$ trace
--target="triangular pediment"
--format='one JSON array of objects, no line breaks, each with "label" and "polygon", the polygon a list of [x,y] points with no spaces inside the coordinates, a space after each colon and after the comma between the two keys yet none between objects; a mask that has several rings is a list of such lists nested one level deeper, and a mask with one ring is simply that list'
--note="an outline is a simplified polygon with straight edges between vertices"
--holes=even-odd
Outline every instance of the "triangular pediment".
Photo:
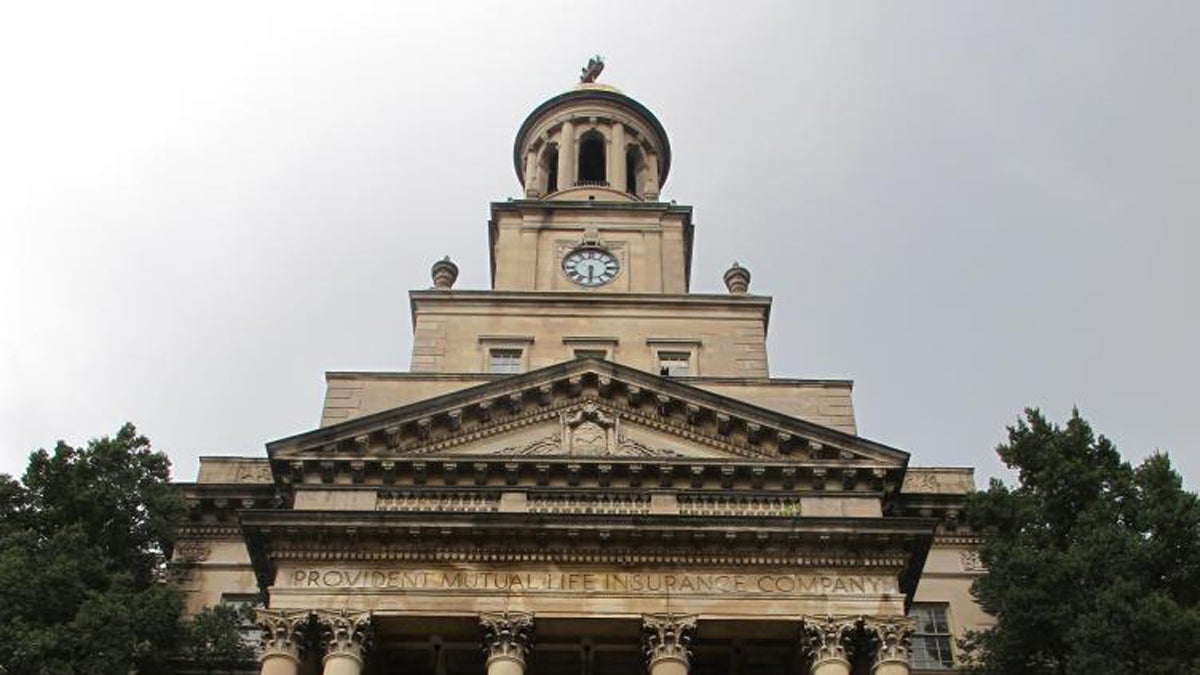
[{"label": "triangular pediment", "polygon": [[269,443],[268,452],[272,460],[431,457],[545,458],[749,461],[898,468],[907,464],[907,453],[862,438],[696,388],[685,383],[605,361],[581,359],[498,380]]},{"label": "triangular pediment", "polygon": [[588,460],[687,460],[746,459],[747,455],[733,452],[717,443],[706,443],[703,437],[694,436],[690,438],[653,428],[631,417],[627,412],[608,406],[596,399],[588,398],[561,410],[556,418],[534,424],[522,429],[486,437],[440,452],[439,456],[454,458],[465,457],[546,458]]}]

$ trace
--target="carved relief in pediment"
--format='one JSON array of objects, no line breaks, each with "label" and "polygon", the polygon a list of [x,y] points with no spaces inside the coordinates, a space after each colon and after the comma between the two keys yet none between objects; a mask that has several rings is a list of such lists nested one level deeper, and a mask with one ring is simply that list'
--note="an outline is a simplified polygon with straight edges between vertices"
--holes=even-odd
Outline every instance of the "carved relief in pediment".
[{"label": "carved relief in pediment", "polygon": [[587,401],[577,408],[563,412],[559,417],[557,430],[552,433],[513,444],[490,443],[485,447],[465,448],[458,452],[483,455],[526,456],[661,458],[684,457],[682,453],[661,446],[648,444],[630,437],[626,433],[619,415],[615,413],[608,413],[593,401]]}]

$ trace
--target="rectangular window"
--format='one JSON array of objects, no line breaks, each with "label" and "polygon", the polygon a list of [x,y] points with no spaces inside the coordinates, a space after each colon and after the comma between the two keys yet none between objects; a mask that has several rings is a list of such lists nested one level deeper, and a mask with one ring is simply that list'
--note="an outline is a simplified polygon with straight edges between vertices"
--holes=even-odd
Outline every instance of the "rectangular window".
[{"label": "rectangular window", "polygon": [[916,627],[912,640],[913,652],[912,663],[914,670],[941,670],[952,669],[954,665],[952,650],[952,638],[947,618],[947,604],[913,604],[912,616],[916,619]]},{"label": "rectangular window", "polygon": [[492,348],[489,353],[489,372],[493,373],[508,374],[513,374],[522,372],[522,350],[518,349],[512,349]]},{"label": "rectangular window", "polygon": [[674,377],[679,376],[687,376],[691,374],[691,354],[688,352],[664,352],[658,352],[659,367],[661,375]]},{"label": "rectangular window", "polygon": [[575,349],[574,354],[575,358],[579,359],[586,358],[607,359],[607,351],[602,349]]}]

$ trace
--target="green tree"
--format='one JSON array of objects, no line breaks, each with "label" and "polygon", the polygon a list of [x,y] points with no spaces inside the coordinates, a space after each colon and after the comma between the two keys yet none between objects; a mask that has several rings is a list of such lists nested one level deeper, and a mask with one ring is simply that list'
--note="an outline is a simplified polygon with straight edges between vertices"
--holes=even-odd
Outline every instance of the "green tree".
[{"label": "green tree", "polygon": [[203,610],[184,625],[183,646],[179,654],[191,667],[191,672],[198,672],[206,675],[229,672],[253,659],[254,651],[236,630],[237,626],[247,624],[252,618],[252,610],[247,606],[218,605]]},{"label": "green tree", "polygon": [[1097,437],[1075,410],[1064,428],[1049,422],[1032,408],[1008,432],[1008,441],[996,450],[1006,466],[1017,471],[1018,481],[1012,488],[994,479],[987,490],[971,496],[967,520],[984,541],[980,555],[989,570],[971,589],[981,607],[997,618],[995,628],[973,635],[969,652],[977,672],[989,674],[1144,675],[1200,673],[1200,500],[1183,487],[1166,454],[1155,454],[1133,468],[1106,437]]},{"label": "green tree", "polygon": [[[214,641],[200,642],[193,624],[180,620],[184,600],[178,590],[161,582],[173,522],[184,512],[181,498],[169,482],[170,462],[128,423],[113,436],[97,439],[78,449],[60,441],[52,453],[42,450],[32,453],[22,481],[0,474],[0,662],[10,675],[43,674],[121,675],[168,672],[171,657],[183,649],[200,660],[212,655]],[[236,633],[236,622],[215,622],[206,618],[208,635]]]}]

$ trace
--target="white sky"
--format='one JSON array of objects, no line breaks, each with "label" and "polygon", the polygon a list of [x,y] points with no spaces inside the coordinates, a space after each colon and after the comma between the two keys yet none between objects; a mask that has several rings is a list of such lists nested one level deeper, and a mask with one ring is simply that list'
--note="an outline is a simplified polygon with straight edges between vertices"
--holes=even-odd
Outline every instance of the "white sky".
[{"label": "white sky", "polygon": [[511,166],[512,136],[533,106],[572,85],[588,55],[606,55],[603,77],[655,110],[671,137],[675,160],[663,197],[696,207],[695,291],[724,292],[719,276],[735,258],[754,272],[752,291],[775,296],[769,347],[774,376],[853,378],[861,435],[911,451],[914,465],[977,465],[983,478],[1000,472],[992,450],[1024,406],[1038,406],[1061,422],[1074,404],[1132,460],[1158,448],[1169,451],[1193,490],[1200,482],[1200,460],[1193,417],[1200,408],[1199,234],[1200,2],[1148,2],[837,2],[524,3],[290,2],[11,2],[0,5],[0,470],[20,474],[29,450],[110,433],[130,419],[174,459],[178,478],[193,478],[198,454],[262,454],[264,442],[316,426],[326,370],[407,370],[411,343],[406,290],[429,286],[428,266],[447,253],[463,268],[458,288],[486,288],[488,202],[520,195]]}]

